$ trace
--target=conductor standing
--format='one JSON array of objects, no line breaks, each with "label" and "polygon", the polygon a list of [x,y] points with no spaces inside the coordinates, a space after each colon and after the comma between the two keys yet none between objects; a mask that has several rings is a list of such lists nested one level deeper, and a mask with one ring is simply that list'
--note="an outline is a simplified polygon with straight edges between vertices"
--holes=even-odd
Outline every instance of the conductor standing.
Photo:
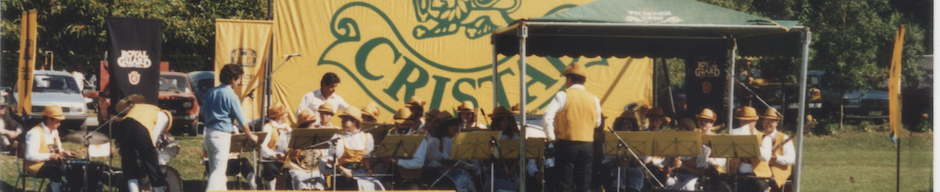
[{"label": "conductor standing", "polygon": [[567,89],[557,93],[546,109],[542,123],[548,140],[555,141],[554,145],[556,150],[556,166],[559,170],[558,183],[562,192],[568,192],[573,191],[586,192],[590,191],[593,155],[594,128],[601,126],[601,106],[597,97],[585,90],[583,85],[586,80],[586,70],[583,64],[574,63],[563,72]]}]

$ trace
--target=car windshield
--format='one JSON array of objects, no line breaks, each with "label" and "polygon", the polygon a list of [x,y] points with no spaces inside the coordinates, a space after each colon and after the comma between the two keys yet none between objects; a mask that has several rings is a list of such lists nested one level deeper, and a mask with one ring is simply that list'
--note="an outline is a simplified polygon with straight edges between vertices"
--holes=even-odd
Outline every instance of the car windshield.
[{"label": "car windshield", "polygon": [[80,90],[78,89],[77,84],[73,76],[49,75],[41,75],[37,74],[34,78],[35,81],[33,85],[33,92],[51,92],[70,93],[79,94]]},{"label": "car windshield", "polygon": [[164,92],[176,92],[187,93],[191,92],[190,86],[185,76],[167,75],[161,75],[159,83],[160,83],[159,87],[159,91]]}]

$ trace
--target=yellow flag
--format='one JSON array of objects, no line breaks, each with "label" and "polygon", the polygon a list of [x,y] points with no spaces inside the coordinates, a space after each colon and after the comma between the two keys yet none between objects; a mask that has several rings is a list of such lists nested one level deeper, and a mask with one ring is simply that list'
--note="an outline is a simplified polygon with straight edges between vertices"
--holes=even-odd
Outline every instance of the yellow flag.
[{"label": "yellow flag", "polygon": [[903,46],[905,26],[901,25],[898,30],[894,46],[893,54],[891,62],[889,80],[889,117],[891,133],[891,139],[896,142],[898,134],[901,129],[901,81],[900,76],[902,68],[901,60],[903,53]]},{"label": "yellow flag", "polygon": [[260,114],[262,105],[261,97],[264,89],[261,85],[264,78],[265,62],[271,37],[271,29],[272,21],[260,20],[248,20],[216,19],[216,28],[215,85],[219,85],[219,72],[224,65],[229,64],[238,64],[242,66],[245,72],[242,78],[242,84],[233,88],[235,93],[241,100],[243,112],[249,120],[260,118]]},{"label": "yellow flag", "polygon": [[21,23],[20,44],[18,63],[18,72],[17,89],[18,105],[17,109],[19,114],[23,116],[29,115],[32,109],[31,102],[31,94],[34,81],[34,74],[37,32],[37,10],[30,10],[22,15]]}]

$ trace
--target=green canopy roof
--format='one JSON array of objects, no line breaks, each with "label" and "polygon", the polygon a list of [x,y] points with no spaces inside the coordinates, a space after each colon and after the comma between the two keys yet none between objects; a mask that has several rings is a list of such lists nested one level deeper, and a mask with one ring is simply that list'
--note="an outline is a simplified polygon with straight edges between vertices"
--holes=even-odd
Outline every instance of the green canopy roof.
[{"label": "green canopy roof", "polygon": [[800,41],[803,28],[798,21],[780,20],[773,20],[692,0],[600,0],[539,18],[521,19],[493,33],[493,42],[499,54],[510,55],[518,54],[518,42],[519,25],[525,24],[527,28],[527,55],[552,56],[625,57],[629,56],[640,57],[686,57],[690,56],[725,55],[734,41],[738,45],[739,55],[746,56],[798,56],[801,52]]}]

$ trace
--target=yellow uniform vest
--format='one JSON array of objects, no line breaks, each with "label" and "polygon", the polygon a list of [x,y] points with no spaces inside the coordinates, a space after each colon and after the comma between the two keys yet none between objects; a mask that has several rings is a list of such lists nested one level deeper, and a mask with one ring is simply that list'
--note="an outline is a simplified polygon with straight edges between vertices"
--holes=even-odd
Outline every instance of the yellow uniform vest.
[{"label": "yellow uniform vest", "polygon": [[[791,175],[791,171],[792,165],[784,165],[780,164],[775,161],[771,161],[773,162],[769,162],[770,169],[773,176],[773,180],[775,181],[778,188],[782,188],[786,181],[789,177]],[[778,156],[782,156],[784,155],[782,146],[785,139],[783,133],[778,132],[774,139],[773,148],[778,148],[780,146],[778,150],[772,151]]]},{"label": "yellow uniform vest", "polygon": [[[49,146],[46,140],[46,136],[41,124],[32,128],[32,130],[38,130],[40,133],[40,144],[39,153],[51,153]],[[44,165],[45,161],[32,161],[26,160],[27,171],[31,174],[36,175],[41,167]],[[55,134],[54,139],[56,142],[52,145],[57,148],[59,147],[58,145],[60,142],[59,136]]]},{"label": "yellow uniform vest", "polygon": [[555,126],[554,133],[558,139],[563,140],[585,142],[594,142],[594,130],[596,121],[598,117],[595,99],[595,96],[583,89],[566,89],[567,101],[563,109],[555,115]]},{"label": "yellow uniform vest", "polygon": [[[148,104],[134,104],[133,108],[129,110],[122,120],[133,119],[139,123],[147,129],[151,140],[155,140],[158,136],[153,133],[154,126],[156,125],[157,121],[158,114],[162,112],[166,114],[168,119],[167,126],[170,127],[172,126],[172,115],[168,111],[160,109],[160,108],[154,105]],[[169,128],[165,128],[163,132],[165,133],[169,131]]]}]

